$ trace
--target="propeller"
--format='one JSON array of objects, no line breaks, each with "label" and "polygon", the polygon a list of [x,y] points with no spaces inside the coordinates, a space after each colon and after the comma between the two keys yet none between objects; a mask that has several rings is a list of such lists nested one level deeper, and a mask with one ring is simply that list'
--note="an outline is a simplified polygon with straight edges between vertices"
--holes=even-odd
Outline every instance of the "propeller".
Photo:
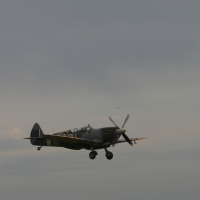
[{"label": "propeller", "polygon": [[130,116],[129,113],[126,117],[122,127],[123,128],[128,120]]},{"label": "propeller", "polygon": [[119,128],[110,116],[109,117],[110,121],[119,129]]},{"label": "propeller", "polygon": [[130,116],[129,114],[128,114],[125,119],[124,124],[123,122],[122,128],[119,128],[110,116],[109,117],[110,121],[119,129],[115,132],[117,132],[117,135],[119,135],[119,137],[116,137],[113,142],[113,146],[114,146],[120,136],[121,134],[127,142],[132,146],[134,144],[132,142],[126,134],[125,135],[126,130],[124,129],[123,128],[128,120]]}]

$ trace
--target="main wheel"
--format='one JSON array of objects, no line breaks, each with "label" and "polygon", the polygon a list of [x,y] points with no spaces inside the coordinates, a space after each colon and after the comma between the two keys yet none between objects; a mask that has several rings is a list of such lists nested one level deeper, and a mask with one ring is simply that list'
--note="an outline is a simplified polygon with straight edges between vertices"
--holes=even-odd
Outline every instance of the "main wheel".
[{"label": "main wheel", "polygon": [[97,152],[95,151],[93,151],[89,153],[90,160],[91,159],[95,159],[95,158],[97,154]]},{"label": "main wheel", "polygon": [[113,153],[108,151],[106,153],[106,157],[109,161],[110,160],[113,158]]}]

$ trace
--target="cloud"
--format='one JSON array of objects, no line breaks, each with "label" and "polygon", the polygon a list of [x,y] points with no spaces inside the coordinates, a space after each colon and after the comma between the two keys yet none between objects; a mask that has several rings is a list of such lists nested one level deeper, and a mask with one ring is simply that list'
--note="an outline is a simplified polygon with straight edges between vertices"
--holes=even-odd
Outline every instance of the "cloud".
[{"label": "cloud", "polygon": [[26,133],[26,131],[25,130],[21,130],[21,129],[17,127],[13,127],[13,128],[8,129],[0,133],[0,139],[20,139],[27,136]]}]

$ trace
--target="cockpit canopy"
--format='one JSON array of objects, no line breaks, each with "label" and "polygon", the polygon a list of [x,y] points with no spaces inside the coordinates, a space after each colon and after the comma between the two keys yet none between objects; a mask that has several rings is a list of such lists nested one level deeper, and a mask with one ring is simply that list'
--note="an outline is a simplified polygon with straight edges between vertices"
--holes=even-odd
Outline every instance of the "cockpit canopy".
[{"label": "cockpit canopy", "polygon": [[78,133],[88,133],[92,130],[94,129],[88,124],[89,125],[81,128],[76,128],[67,130],[61,133],[62,136],[74,136]]}]

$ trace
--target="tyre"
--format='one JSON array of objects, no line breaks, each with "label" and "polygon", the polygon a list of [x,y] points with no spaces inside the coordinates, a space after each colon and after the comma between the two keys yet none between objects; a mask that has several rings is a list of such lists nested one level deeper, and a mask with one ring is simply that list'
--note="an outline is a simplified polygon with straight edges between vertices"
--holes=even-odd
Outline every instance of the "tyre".
[{"label": "tyre", "polygon": [[89,158],[91,159],[95,159],[95,158],[97,154],[97,152],[93,151],[89,153]]},{"label": "tyre", "polygon": [[113,158],[113,153],[111,152],[106,152],[106,157],[109,161],[110,160]]}]

